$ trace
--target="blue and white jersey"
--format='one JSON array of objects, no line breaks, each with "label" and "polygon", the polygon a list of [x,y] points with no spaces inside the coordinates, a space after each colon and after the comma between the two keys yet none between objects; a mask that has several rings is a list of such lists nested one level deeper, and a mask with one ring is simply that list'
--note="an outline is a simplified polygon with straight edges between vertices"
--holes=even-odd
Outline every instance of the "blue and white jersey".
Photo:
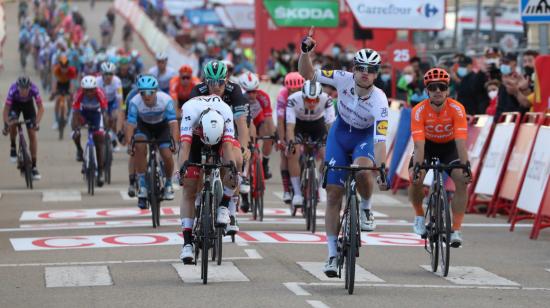
[{"label": "blue and white jersey", "polygon": [[157,124],[165,121],[168,122],[177,121],[173,100],[169,95],[160,91],[156,91],[156,101],[154,105],[150,107],[143,102],[141,95],[137,95],[132,98],[128,107],[128,123],[132,125],[137,125],[139,118],[139,120],[148,124]]},{"label": "blue and white jersey", "polygon": [[374,143],[386,141],[386,133],[388,122],[388,100],[384,92],[375,86],[369,96],[365,97],[358,97],[355,92],[355,81],[352,73],[346,71],[336,70],[316,70],[314,80],[323,84],[327,84],[336,88],[338,92],[338,117],[350,126],[350,132],[352,127],[359,130],[364,130],[376,124],[376,134],[374,134]]}]

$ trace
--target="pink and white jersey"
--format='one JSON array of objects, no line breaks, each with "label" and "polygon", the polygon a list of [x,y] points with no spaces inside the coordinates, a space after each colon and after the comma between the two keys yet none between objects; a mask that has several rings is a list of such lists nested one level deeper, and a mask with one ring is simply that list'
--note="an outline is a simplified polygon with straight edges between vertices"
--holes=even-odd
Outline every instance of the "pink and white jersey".
[{"label": "pink and white jersey", "polygon": [[285,119],[286,109],[289,95],[290,95],[288,90],[285,86],[279,92],[277,96],[277,117]]}]

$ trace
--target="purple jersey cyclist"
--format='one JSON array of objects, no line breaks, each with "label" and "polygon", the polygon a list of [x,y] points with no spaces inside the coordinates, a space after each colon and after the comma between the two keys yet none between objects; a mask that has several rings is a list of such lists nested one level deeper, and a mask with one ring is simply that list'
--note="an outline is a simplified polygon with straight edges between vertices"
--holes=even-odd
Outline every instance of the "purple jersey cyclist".
[{"label": "purple jersey cyclist", "polygon": [[17,158],[16,145],[16,138],[17,132],[15,124],[11,125],[9,124],[18,121],[22,113],[27,128],[32,162],[32,172],[34,180],[39,180],[41,177],[36,167],[37,155],[37,139],[36,131],[38,130],[40,121],[42,117],[44,110],[41,97],[38,88],[32,83],[28,77],[19,77],[17,81],[10,86],[5,103],[3,114],[4,125],[3,134],[7,135],[9,130],[11,143],[10,150],[10,158],[12,162],[16,162]]}]

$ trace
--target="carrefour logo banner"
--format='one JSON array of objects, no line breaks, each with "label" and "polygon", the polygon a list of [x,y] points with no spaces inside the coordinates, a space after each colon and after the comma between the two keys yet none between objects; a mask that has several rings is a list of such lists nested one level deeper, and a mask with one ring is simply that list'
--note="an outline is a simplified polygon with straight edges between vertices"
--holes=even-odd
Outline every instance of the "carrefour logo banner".
[{"label": "carrefour logo banner", "polygon": [[283,27],[307,27],[311,26],[322,27],[334,27],[338,26],[339,16],[339,11],[338,0],[263,0],[264,4],[275,24],[275,25]]},{"label": "carrefour logo banner", "polygon": [[347,0],[348,4],[361,27],[366,28],[405,29],[432,30],[440,30],[444,28],[445,24],[445,0],[351,0]]}]

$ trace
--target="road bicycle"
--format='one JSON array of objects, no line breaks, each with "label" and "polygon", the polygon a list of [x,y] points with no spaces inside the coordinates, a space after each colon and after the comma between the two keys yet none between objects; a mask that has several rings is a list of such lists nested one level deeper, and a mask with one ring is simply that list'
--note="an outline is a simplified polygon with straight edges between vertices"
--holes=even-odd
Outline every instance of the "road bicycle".
[{"label": "road bicycle", "polygon": [[[186,167],[193,166],[203,169],[203,187],[200,197],[200,202],[195,211],[195,221],[193,230],[195,251],[195,264],[196,264],[200,253],[201,257],[201,277],[203,284],[207,284],[208,278],[208,269],[209,255],[208,250],[212,247],[212,260],[217,260],[217,264],[220,265],[222,261],[222,256],[223,238],[225,235],[225,225],[216,224],[217,210],[223,196],[223,185],[221,179],[221,168],[230,168],[231,172],[237,174],[235,165],[233,163],[223,164],[221,163],[217,154],[210,146],[203,149],[203,156],[202,163],[189,163]],[[180,174],[185,174],[185,172],[180,172]]]},{"label": "road bicycle", "polygon": [[111,137],[111,133],[109,129],[108,128],[105,132],[104,149],[104,171],[105,183],[110,184],[111,184],[111,170],[113,158],[113,145]]},{"label": "road bicycle", "polygon": [[143,143],[148,145],[148,159],[146,172],[147,198],[147,207],[151,209],[151,215],[153,228],[160,226],[160,204],[163,198],[165,183],[165,168],[164,163],[160,157],[159,152],[159,145],[165,143],[169,142],[172,149],[174,146],[174,142],[172,138],[169,140],[158,140],[154,139],[148,140],[136,140],[132,137],[131,144],[132,151],[130,155],[134,156],[134,147],[136,143]]},{"label": "road bicycle", "polygon": [[331,166],[325,162],[325,167],[323,185],[324,189],[326,185],[327,174],[329,170],[342,171],[347,171],[348,173],[345,185],[345,198],[346,202],[343,214],[340,220],[340,234],[338,240],[337,254],[338,276],[341,279],[342,269],[345,265],[345,286],[349,294],[353,294],[355,279],[355,271],[356,259],[359,255],[359,249],[361,246],[361,240],[360,223],[357,192],[356,187],[356,174],[361,171],[371,170],[380,172],[380,181],[386,183],[385,165],[383,164],[379,167],[361,167],[357,165],[343,166]]},{"label": "road bicycle", "polygon": [[254,142],[249,142],[249,148],[251,155],[249,166],[249,174],[251,187],[250,194],[250,200],[252,215],[254,220],[263,221],[264,215],[264,195],[266,187],[265,182],[265,175],[262,160],[261,150],[258,143],[259,140],[273,140],[276,138],[272,136],[264,136],[260,137],[256,137]]},{"label": "road bicycle", "polygon": [[24,134],[23,124],[30,123],[31,120],[26,120],[24,121],[17,121],[11,122],[11,125],[16,125],[18,136],[19,141],[17,153],[17,162],[16,160],[17,167],[20,171],[21,175],[25,178],[26,185],[28,189],[33,189],[32,163],[32,161]]},{"label": "road bicycle", "polygon": [[428,203],[425,218],[427,222],[426,231],[422,238],[427,239],[425,242],[425,249],[430,256],[431,262],[431,268],[434,273],[438,270],[438,264],[443,278],[448,275],[450,260],[450,239],[452,227],[451,222],[451,212],[449,208],[449,201],[445,188],[443,171],[449,173],[454,169],[461,169],[467,173],[469,172],[470,168],[469,164],[451,164],[449,165],[440,163],[439,158],[431,158],[429,163],[416,164],[414,168],[414,178],[418,179],[420,169],[426,171],[433,170],[433,180],[428,197]]},{"label": "road bicycle", "polygon": [[82,174],[83,172],[86,182],[87,182],[88,194],[94,195],[94,191],[97,179],[97,175],[99,167],[96,154],[96,148],[93,137],[94,131],[88,126],[88,136],[84,152],[83,159]]}]

